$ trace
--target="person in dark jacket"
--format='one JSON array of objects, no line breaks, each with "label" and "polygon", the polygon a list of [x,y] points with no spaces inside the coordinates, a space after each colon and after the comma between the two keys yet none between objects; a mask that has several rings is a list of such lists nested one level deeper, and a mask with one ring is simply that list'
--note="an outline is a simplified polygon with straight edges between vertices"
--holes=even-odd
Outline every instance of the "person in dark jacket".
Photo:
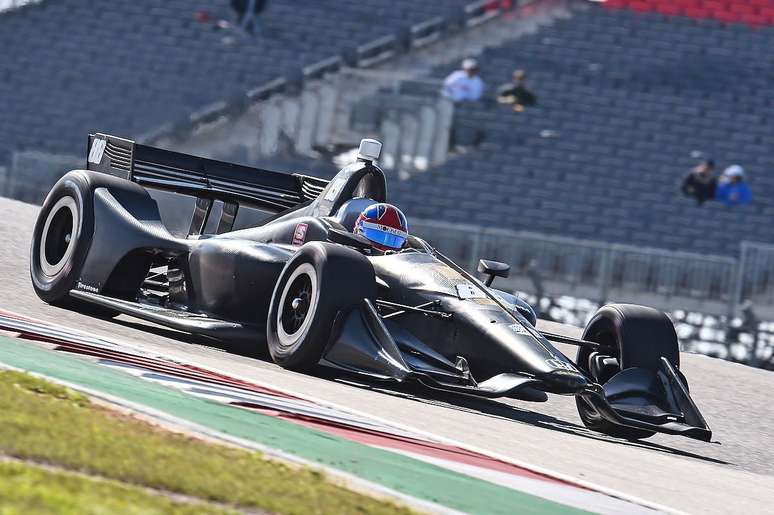
[{"label": "person in dark jacket", "polygon": [[255,19],[266,7],[267,0],[230,0],[231,8],[236,12],[236,25],[240,27],[248,33],[253,34],[255,29]]},{"label": "person in dark jacket", "polygon": [[707,159],[691,170],[682,183],[681,189],[684,195],[695,198],[698,205],[702,205],[705,201],[710,200],[715,198],[715,192],[717,184],[717,178],[713,175],[714,167],[714,163],[712,159]]},{"label": "person in dark jacket", "polygon": [[526,74],[524,70],[515,70],[512,77],[512,82],[504,84],[498,88],[498,102],[512,105],[514,111],[522,112],[525,106],[532,106],[536,104],[536,95],[526,87]]}]

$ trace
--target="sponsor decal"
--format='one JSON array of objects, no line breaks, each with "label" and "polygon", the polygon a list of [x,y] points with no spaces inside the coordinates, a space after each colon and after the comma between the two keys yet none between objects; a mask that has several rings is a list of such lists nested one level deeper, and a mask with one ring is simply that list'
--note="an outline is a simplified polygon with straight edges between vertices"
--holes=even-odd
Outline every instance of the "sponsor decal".
[{"label": "sponsor decal", "polygon": [[458,296],[461,300],[475,299],[480,298],[486,298],[485,293],[470,283],[462,283],[456,285],[456,288]]},{"label": "sponsor decal", "polygon": [[306,235],[308,227],[308,223],[298,223],[296,227],[293,235],[292,244],[295,245],[304,245]]},{"label": "sponsor decal", "polygon": [[362,222],[362,227],[367,228],[376,229],[391,234],[403,237],[407,237],[408,235],[406,232],[399,229],[380,224],[369,222]]},{"label": "sponsor decal", "polygon": [[93,293],[99,293],[99,288],[94,286],[83,283],[81,281],[77,281],[76,286],[77,289],[90,292]]},{"label": "sponsor decal", "polygon": [[99,138],[95,138],[92,143],[88,158],[88,162],[95,164],[100,164],[105,150],[106,144],[106,140]]},{"label": "sponsor decal", "polygon": [[521,324],[519,323],[515,323],[510,325],[507,327],[517,334],[530,335],[532,334]]},{"label": "sponsor decal", "polygon": [[567,362],[557,359],[546,359],[546,363],[553,368],[559,369],[576,372],[576,368],[571,364]]}]

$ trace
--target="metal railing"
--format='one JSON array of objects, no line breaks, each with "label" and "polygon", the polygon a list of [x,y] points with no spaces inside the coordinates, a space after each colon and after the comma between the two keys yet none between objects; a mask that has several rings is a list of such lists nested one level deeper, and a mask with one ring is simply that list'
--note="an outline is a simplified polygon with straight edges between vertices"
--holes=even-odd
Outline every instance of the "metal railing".
[{"label": "metal railing", "polygon": [[511,278],[500,282],[501,286],[549,296],[571,295],[603,302],[642,302],[665,310],[678,309],[694,309],[717,314],[730,314],[743,298],[754,292],[756,305],[774,305],[774,245],[743,244],[747,257],[740,260],[736,258],[607,243],[524,232],[414,220],[410,230],[473,272],[480,258],[494,259],[512,265]]},{"label": "metal railing", "polygon": [[751,300],[755,306],[774,305],[774,244],[744,241],[741,245],[739,266],[735,283],[736,288],[734,298],[737,303],[746,300]]}]

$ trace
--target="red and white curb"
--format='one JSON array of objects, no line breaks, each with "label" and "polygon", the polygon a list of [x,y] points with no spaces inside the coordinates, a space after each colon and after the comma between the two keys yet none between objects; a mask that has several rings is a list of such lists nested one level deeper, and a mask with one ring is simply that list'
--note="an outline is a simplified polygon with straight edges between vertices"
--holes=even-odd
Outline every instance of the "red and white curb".
[{"label": "red and white curb", "polygon": [[106,366],[209,400],[256,411],[360,443],[409,456],[459,473],[581,509],[603,513],[652,513],[656,511],[677,513],[673,509],[516,460],[416,429],[372,416],[300,393],[225,372],[180,362],[156,353],[151,354],[136,345],[100,337],[0,310],[0,329],[17,333],[24,339],[37,341],[56,350],[80,355]]}]

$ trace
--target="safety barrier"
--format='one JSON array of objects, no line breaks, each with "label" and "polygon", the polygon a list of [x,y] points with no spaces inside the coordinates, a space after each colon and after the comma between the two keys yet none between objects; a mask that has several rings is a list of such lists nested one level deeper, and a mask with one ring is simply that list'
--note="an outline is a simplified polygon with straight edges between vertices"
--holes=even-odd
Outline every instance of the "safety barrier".
[{"label": "safety barrier", "polygon": [[742,299],[750,299],[759,307],[774,306],[774,246],[744,242],[740,259],[735,258],[623,245],[525,232],[415,220],[411,224],[412,232],[422,237],[473,272],[480,258],[492,259],[508,263],[512,266],[511,278],[498,284],[514,289],[553,296],[570,295],[594,299],[603,302],[643,302],[665,310],[680,309],[695,309],[710,313],[727,314],[734,312]]},{"label": "safety barrier", "polygon": [[774,244],[770,244],[754,242],[742,242],[740,252],[740,262],[735,283],[736,289],[734,296],[737,302],[750,299],[755,305],[774,305]]}]

